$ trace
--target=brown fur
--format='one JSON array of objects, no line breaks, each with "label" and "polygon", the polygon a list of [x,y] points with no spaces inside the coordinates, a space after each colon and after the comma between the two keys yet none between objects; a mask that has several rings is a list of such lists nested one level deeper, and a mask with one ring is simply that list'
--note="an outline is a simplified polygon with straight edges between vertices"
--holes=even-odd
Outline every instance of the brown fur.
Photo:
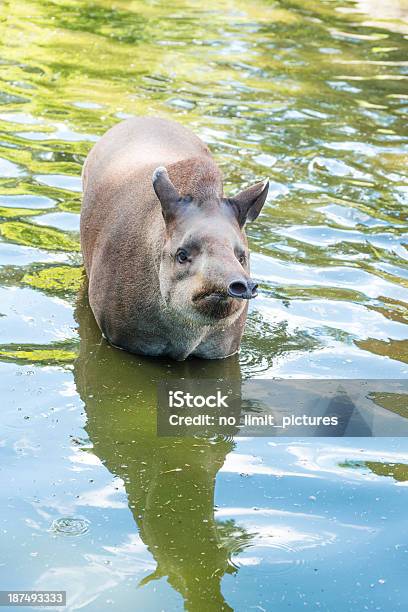
[{"label": "brown fur", "polygon": [[[111,343],[132,352],[150,355],[165,355],[184,360],[189,354],[211,359],[224,357],[237,351],[246,319],[247,300],[227,297],[227,285],[237,278],[245,280],[249,278],[248,266],[238,263],[236,251],[248,249],[240,217],[235,211],[236,205],[224,199],[221,174],[208,149],[193,133],[175,122],[153,118],[135,118],[121,123],[107,132],[91,151],[84,165],[83,176],[84,195],[81,216],[81,243],[85,266],[89,281],[89,301],[99,326]],[[157,166],[166,166],[171,189],[182,196],[192,196],[184,201],[178,201],[164,223],[165,203],[159,201],[152,184],[152,175]],[[177,248],[189,240],[197,245],[192,262],[183,266],[175,260]],[[242,219],[247,213],[245,207],[260,208],[266,196],[265,185],[257,185],[257,200],[248,203],[244,195],[239,204]],[[197,294],[212,291],[212,287],[226,296],[218,301],[215,296],[193,300]]]}]

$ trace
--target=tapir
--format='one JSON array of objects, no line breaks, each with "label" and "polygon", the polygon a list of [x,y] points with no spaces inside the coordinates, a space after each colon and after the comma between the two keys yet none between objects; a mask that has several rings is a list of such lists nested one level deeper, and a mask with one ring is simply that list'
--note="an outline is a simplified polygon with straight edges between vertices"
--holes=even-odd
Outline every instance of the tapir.
[{"label": "tapir", "polygon": [[191,131],[176,122],[161,118],[137,117],[123,121],[106,132],[90,151],[83,168],[83,197],[80,228],[82,253],[88,280],[89,303],[102,333],[112,345],[134,353],[183,360],[190,356],[208,359],[226,358],[238,351],[247,315],[248,301],[257,295],[257,284],[250,276],[248,244],[245,232],[245,224],[257,218],[267,197],[268,181],[259,182],[230,197],[224,196],[222,175],[207,146]]}]

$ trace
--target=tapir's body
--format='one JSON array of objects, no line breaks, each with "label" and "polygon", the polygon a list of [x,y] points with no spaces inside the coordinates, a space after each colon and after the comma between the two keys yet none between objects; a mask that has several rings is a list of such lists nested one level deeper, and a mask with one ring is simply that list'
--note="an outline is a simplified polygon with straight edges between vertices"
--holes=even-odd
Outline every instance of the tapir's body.
[{"label": "tapir's body", "polygon": [[[135,118],[121,123],[107,132],[91,151],[84,166],[83,177],[84,198],[81,214],[81,243],[85,266],[89,281],[89,300],[99,327],[111,343],[132,352],[155,356],[166,355],[176,359],[184,359],[190,355],[206,358],[226,357],[238,350],[245,322],[248,302],[243,298],[251,289],[248,273],[230,252],[239,241],[242,249],[246,250],[246,238],[237,221],[236,210],[224,200],[221,175],[207,147],[191,132],[177,123],[158,118]],[[228,291],[228,286],[238,287],[242,296]],[[233,270],[226,276],[225,267]],[[202,287],[210,287],[206,294]],[[187,242],[187,248],[178,247]]]}]

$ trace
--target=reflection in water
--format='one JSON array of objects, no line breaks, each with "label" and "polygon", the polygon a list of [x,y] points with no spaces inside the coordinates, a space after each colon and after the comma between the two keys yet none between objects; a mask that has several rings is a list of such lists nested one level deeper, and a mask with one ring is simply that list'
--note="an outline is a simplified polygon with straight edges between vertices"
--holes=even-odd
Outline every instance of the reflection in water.
[{"label": "reflection in water", "polygon": [[158,564],[155,572],[143,580],[142,584],[163,577],[182,595],[187,609],[193,612],[231,610],[220,591],[223,574],[237,571],[230,558],[248,544],[250,537],[233,521],[216,521],[214,517],[214,490],[216,474],[223,464],[226,456],[233,448],[233,442],[225,439],[185,438],[157,438],[156,433],[156,384],[162,377],[187,378],[240,378],[239,360],[235,357],[215,362],[195,360],[172,364],[136,357],[111,347],[102,339],[86,299],[82,299],[76,310],[80,336],[80,351],[74,370],[77,389],[85,405],[87,419],[86,430],[93,445],[93,451],[110,471],[124,481],[129,504],[142,539]]},{"label": "reflection in water", "polygon": [[382,462],[366,461],[365,466],[371,470],[375,474],[381,476],[386,476],[394,478],[395,481],[400,482],[404,482],[408,480],[408,465],[401,463],[388,463]]},{"label": "reflection in water", "polygon": [[343,468],[354,469],[358,470],[367,469],[377,476],[391,477],[398,482],[404,482],[408,481],[408,465],[405,463],[401,463],[395,462],[395,463],[375,461],[354,461],[350,460],[339,464]]},{"label": "reflection in water", "polygon": [[[261,217],[248,228],[252,271],[262,290],[252,306],[240,357],[241,377],[277,377],[406,378],[407,372],[407,124],[407,0],[290,0],[208,0],[205,5],[194,0],[114,0],[16,0],[0,4],[0,301],[1,475],[16,487],[1,487],[0,524],[8,532],[6,565],[0,569],[11,583],[28,588],[46,571],[71,583],[73,565],[83,581],[82,608],[90,612],[131,610],[137,596],[124,582],[110,592],[114,603],[108,606],[99,590],[97,600],[85,604],[96,572],[103,582],[113,571],[91,561],[127,536],[120,509],[113,506],[97,537],[97,528],[106,512],[100,497],[88,507],[89,479],[112,480],[98,465],[79,470],[64,453],[70,432],[83,439],[81,403],[72,388],[72,367],[88,415],[88,430],[96,451],[111,472],[123,477],[138,529],[157,564],[157,572],[173,584],[175,609],[183,596],[190,609],[222,608],[221,584],[229,605],[239,612],[258,607],[281,612],[319,606],[331,612],[399,608],[407,601],[406,554],[400,535],[406,532],[404,467],[407,463],[406,440],[370,439],[361,444],[347,439],[296,441],[240,440],[232,453],[229,441],[154,440],[154,382],[163,376],[224,376],[227,367],[240,376],[235,359],[218,364],[187,363],[180,366],[138,359],[102,345],[86,309],[79,308],[81,348],[77,339],[73,308],[82,273],[77,234],[82,163],[94,140],[112,125],[129,115],[161,115],[184,123],[209,144],[226,177],[226,194],[269,173],[270,197]],[[77,517],[78,506],[71,501],[85,503],[81,510],[91,522],[89,532],[79,537],[49,536],[54,519]],[[138,592],[142,610],[162,610],[167,583],[153,580]],[[276,544],[320,541],[321,547],[276,555]],[[228,575],[231,554],[248,543],[251,536],[251,548],[240,555],[237,581]],[[213,521],[213,480],[227,453],[216,487],[217,517],[237,523]],[[287,580],[273,581],[273,573],[284,564],[294,573]],[[392,412],[395,400],[383,394],[370,399]],[[340,467],[341,461],[370,462],[362,470]],[[144,576],[150,565],[144,552],[138,565]],[[395,478],[380,477],[376,472],[394,472]]]},{"label": "reflection in water", "polygon": [[408,399],[406,394],[399,394],[384,392],[373,392],[369,394],[369,398],[376,404],[381,407],[407,418],[408,418]]}]

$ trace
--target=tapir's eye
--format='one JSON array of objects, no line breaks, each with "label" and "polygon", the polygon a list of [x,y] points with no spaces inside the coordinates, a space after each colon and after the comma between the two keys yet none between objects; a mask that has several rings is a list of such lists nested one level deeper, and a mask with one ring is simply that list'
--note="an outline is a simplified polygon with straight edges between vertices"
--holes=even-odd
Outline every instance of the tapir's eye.
[{"label": "tapir's eye", "polygon": [[191,195],[185,195],[179,199],[179,202],[183,204],[187,204],[191,203],[193,199]]},{"label": "tapir's eye", "polygon": [[237,257],[240,264],[244,265],[246,262],[246,256],[245,252],[240,252]]},{"label": "tapir's eye", "polygon": [[176,260],[180,263],[182,264],[187,262],[189,259],[187,251],[183,249],[179,249],[176,254]]}]

